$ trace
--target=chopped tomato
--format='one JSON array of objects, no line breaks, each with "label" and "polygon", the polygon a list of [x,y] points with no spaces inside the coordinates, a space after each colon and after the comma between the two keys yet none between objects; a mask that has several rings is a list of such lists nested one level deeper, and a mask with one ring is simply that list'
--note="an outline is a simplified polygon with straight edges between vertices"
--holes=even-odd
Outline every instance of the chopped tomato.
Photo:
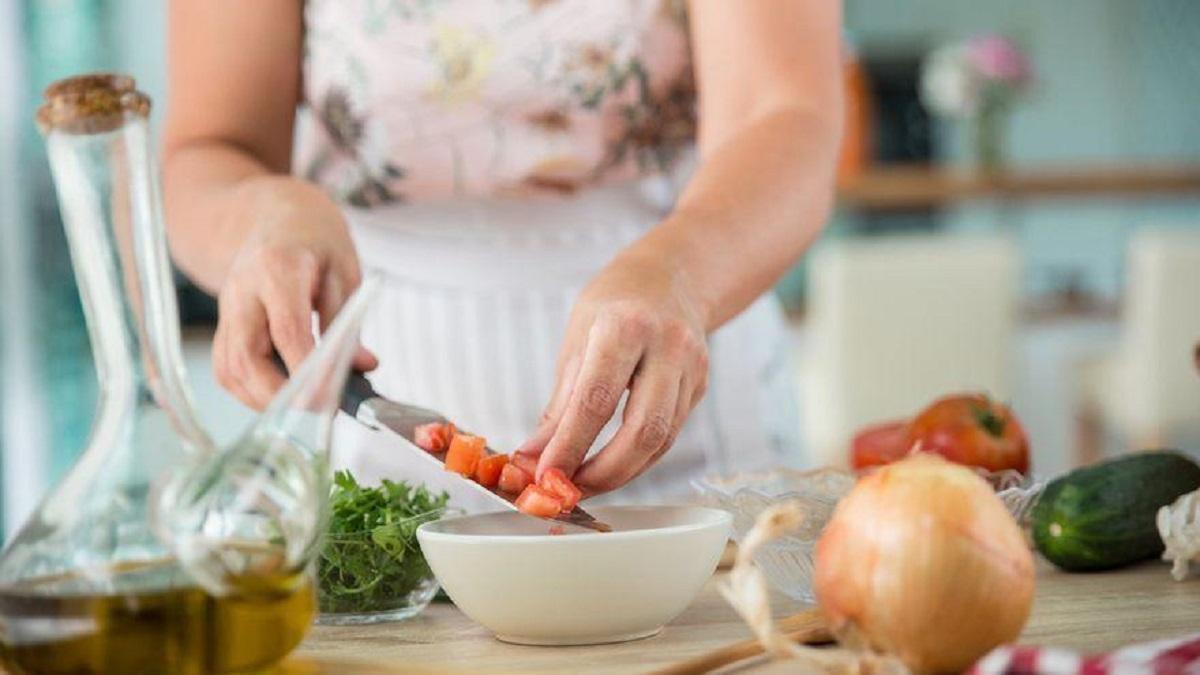
[{"label": "chopped tomato", "polygon": [[475,473],[475,480],[485,487],[492,488],[498,484],[502,470],[508,463],[509,459],[507,455],[497,454],[498,455],[485,456],[480,459],[477,465]]},{"label": "chopped tomato", "polygon": [[529,515],[545,518],[552,518],[560,514],[563,508],[563,503],[557,496],[532,484],[525,488],[515,502],[518,510]]},{"label": "chopped tomato", "polygon": [[470,478],[474,476],[477,465],[485,453],[486,440],[482,437],[466,434],[456,433],[450,443],[445,462],[445,469]]},{"label": "chopped tomato", "polygon": [[565,528],[561,525],[556,525],[549,526],[548,533],[550,535],[561,535],[565,534]]},{"label": "chopped tomato", "polygon": [[529,485],[533,482],[533,476],[519,467],[511,459],[502,469],[499,477],[498,486],[501,491],[512,494],[519,494]]},{"label": "chopped tomato", "polygon": [[573,484],[563,471],[557,468],[550,468],[544,471],[538,483],[540,488],[558,497],[562,502],[563,511],[570,511],[575,508],[582,496],[581,490]]},{"label": "chopped tomato", "polygon": [[513,452],[510,458],[510,462],[523,470],[531,476],[536,476],[536,470],[538,459],[532,456],[517,452]]},{"label": "chopped tomato", "polygon": [[416,426],[414,432],[414,441],[417,446],[431,453],[439,453],[445,451],[449,446],[451,440],[455,433],[455,429],[453,423],[443,423],[433,422]]}]

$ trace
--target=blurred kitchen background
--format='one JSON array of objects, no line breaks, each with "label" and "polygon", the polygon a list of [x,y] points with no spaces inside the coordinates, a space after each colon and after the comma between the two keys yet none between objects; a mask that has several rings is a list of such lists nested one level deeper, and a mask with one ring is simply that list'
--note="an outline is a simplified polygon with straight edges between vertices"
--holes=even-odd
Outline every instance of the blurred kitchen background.
[{"label": "blurred kitchen background", "polygon": [[[778,287],[792,318],[805,450],[814,463],[844,462],[845,443],[855,428],[871,420],[907,415],[941,392],[980,389],[1012,403],[1032,438],[1034,472],[1043,476],[1121,449],[1162,443],[1200,448],[1200,376],[1193,367],[1191,348],[1200,335],[1200,4],[1193,0],[846,0],[848,135],[840,173],[838,213],[815,250]],[[0,0],[0,477],[4,530],[10,532],[81,451],[93,415],[96,389],[87,336],[43,149],[31,119],[41,88],[54,79],[90,69],[129,71],[156,101],[165,100],[164,0]],[[212,302],[184,283],[180,291],[188,364],[202,416],[223,440],[238,432],[247,412],[212,382],[207,345],[216,312]]]}]

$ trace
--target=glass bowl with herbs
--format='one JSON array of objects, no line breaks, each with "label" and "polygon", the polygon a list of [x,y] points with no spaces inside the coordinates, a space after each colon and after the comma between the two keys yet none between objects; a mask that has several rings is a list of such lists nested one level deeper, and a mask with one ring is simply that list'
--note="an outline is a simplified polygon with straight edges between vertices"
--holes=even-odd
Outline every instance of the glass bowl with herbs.
[{"label": "glass bowl with herbs", "polygon": [[447,494],[434,495],[424,487],[384,479],[378,487],[362,486],[347,470],[335,473],[331,497],[331,517],[317,565],[318,585],[319,624],[358,624],[402,620],[419,614],[437,594],[439,586],[420,549],[415,532],[422,523],[440,519],[447,513]]}]

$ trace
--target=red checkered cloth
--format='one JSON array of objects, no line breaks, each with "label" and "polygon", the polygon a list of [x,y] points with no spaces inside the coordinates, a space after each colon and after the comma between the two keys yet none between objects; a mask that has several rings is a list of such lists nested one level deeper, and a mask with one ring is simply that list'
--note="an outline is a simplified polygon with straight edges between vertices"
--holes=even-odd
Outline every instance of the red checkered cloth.
[{"label": "red checkered cloth", "polygon": [[1183,637],[1140,644],[1122,648],[1109,653],[1097,655],[1083,655],[1069,650],[1047,647],[1006,646],[995,649],[969,670],[967,675],[1200,675],[1200,633]]}]

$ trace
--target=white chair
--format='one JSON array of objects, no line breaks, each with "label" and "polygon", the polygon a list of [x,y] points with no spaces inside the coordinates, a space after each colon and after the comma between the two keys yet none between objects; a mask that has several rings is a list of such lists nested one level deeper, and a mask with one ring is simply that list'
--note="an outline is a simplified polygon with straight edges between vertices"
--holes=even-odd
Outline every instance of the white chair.
[{"label": "white chair", "polygon": [[1003,400],[1010,395],[1019,265],[1015,243],[1004,236],[921,235],[838,240],[814,252],[809,271],[809,308],[800,377],[804,387],[803,432],[815,464],[846,465],[849,442],[856,429],[872,422],[912,415],[936,397],[954,391],[984,391]]},{"label": "white chair", "polygon": [[1162,230],[1146,229],[1132,235],[1127,254],[1126,285],[1122,304],[1120,345],[1112,356],[1084,365],[1081,376],[1083,419],[1089,419],[1091,413],[1098,413],[1099,422],[1109,434],[1090,434],[1093,443],[1106,438],[1117,441],[1118,448],[1081,445],[1078,461],[1087,462],[1105,454],[1105,450],[1173,445],[1186,447],[1200,442],[1200,380],[1193,354],[1200,337],[1200,230]]}]

